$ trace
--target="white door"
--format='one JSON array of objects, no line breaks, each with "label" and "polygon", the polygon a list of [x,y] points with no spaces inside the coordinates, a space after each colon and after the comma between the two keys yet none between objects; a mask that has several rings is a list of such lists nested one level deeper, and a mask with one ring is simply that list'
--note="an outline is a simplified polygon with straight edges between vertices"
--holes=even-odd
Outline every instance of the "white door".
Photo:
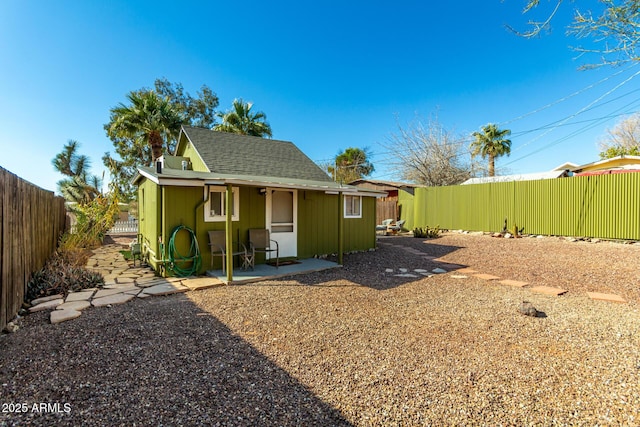
[{"label": "white door", "polygon": [[297,257],[297,190],[267,189],[266,212],[267,227],[270,231],[271,239],[277,241],[279,246],[279,257]]}]

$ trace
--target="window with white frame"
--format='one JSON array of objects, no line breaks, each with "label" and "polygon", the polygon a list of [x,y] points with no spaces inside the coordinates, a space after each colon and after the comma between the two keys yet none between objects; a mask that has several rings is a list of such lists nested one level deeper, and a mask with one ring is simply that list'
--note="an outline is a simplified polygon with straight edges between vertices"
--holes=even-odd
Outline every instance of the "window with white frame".
[{"label": "window with white frame", "polygon": [[[205,198],[209,197],[204,207],[205,221],[208,222],[217,222],[226,221],[227,210],[226,201],[226,187],[222,186],[205,186]],[[239,221],[239,193],[238,188],[234,187],[232,190],[232,196],[233,202],[231,209],[232,221]]]},{"label": "window with white frame", "polygon": [[361,211],[362,207],[362,196],[344,195],[344,218],[362,218],[362,213]]}]

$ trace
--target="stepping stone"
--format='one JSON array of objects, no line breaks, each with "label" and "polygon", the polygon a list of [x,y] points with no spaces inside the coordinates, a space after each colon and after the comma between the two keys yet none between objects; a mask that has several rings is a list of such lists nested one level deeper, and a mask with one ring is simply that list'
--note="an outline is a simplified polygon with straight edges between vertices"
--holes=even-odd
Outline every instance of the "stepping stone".
[{"label": "stepping stone", "polygon": [[81,312],[75,310],[68,309],[64,310],[56,310],[51,312],[50,319],[50,323],[55,324],[60,323],[69,320],[74,319],[80,316]]},{"label": "stepping stone", "polygon": [[496,280],[500,278],[497,276],[492,275],[483,273],[480,274],[474,274],[474,277],[480,278],[481,279],[490,281],[491,280]]},{"label": "stepping stone", "polygon": [[54,295],[45,297],[38,298],[31,301],[31,305],[33,306],[46,302],[57,299],[60,299],[64,297],[60,294],[56,294],[58,295]]},{"label": "stepping stone", "polygon": [[523,287],[528,285],[528,283],[526,282],[506,279],[504,280],[499,281],[499,283],[511,286],[519,287]]},{"label": "stepping stone", "polygon": [[168,283],[166,284],[161,284],[146,288],[144,290],[141,294],[156,295],[168,295],[176,293],[187,292],[188,288],[175,283]]},{"label": "stepping stone", "polygon": [[478,273],[478,271],[474,269],[467,267],[466,268],[462,268],[457,270],[457,272],[463,274],[467,274]]},{"label": "stepping stone", "polygon": [[388,268],[384,270],[386,271],[384,272],[388,273],[392,273],[395,271],[392,269]]},{"label": "stepping stone", "polygon": [[423,257],[425,260],[429,260],[430,261],[435,259],[435,257],[433,256],[428,255],[424,255]]},{"label": "stepping stone", "polygon": [[113,295],[122,293],[126,291],[127,290],[133,290],[131,289],[136,287],[133,284],[132,288],[126,289],[122,288],[110,289],[104,289],[97,291],[93,298],[95,300],[96,298],[100,298]]},{"label": "stepping stone", "polygon": [[436,268],[431,271],[434,273],[439,274],[443,274],[448,272],[447,270],[440,268]]},{"label": "stepping stone", "polygon": [[57,299],[51,300],[43,302],[35,306],[33,306],[29,308],[29,312],[32,313],[54,308],[63,303],[63,299],[59,298]]},{"label": "stepping stone", "polygon": [[461,275],[457,274],[456,275],[452,275],[449,277],[456,279],[466,279],[469,277],[465,275]]},{"label": "stepping stone", "polygon": [[91,303],[87,300],[78,300],[80,301],[76,301],[66,302],[57,306],[55,310],[64,310],[81,311],[91,306]]},{"label": "stepping stone", "polygon": [[406,268],[399,268],[400,273],[407,273],[408,269]]},{"label": "stepping stone", "polygon": [[464,267],[463,265],[450,263],[443,263],[442,262],[441,267],[450,270],[459,270]]},{"label": "stepping stone", "polygon": [[94,298],[91,302],[93,306],[98,307],[102,306],[120,304],[125,303],[136,297],[132,295],[120,293],[114,295],[110,295],[98,298]]},{"label": "stepping stone", "polygon": [[422,272],[424,273],[419,273],[423,276],[428,277],[426,278],[434,276],[434,274],[429,272]]},{"label": "stepping stone", "polygon": [[137,288],[134,290],[125,291],[124,293],[130,295],[137,296],[142,290],[141,288]]},{"label": "stepping stone", "polygon": [[116,283],[119,284],[131,284],[135,283],[135,278],[137,278],[138,277],[121,276],[117,276],[115,279]]},{"label": "stepping stone", "polygon": [[139,282],[141,281],[136,281],[136,282],[139,287],[144,288],[150,287],[162,284],[168,284],[172,283],[163,278],[156,278],[153,280],[149,281],[145,281]]},{"label": "stepping stone", "polygon": [[621,297],[617,295],[613,294],[608,294],[593,292],[587,292],[587,294],[591,299],[595,300],[599,300],[611,302],[621,303],[625,303],[628,302]]},{"label": "stepping stone", "polygon": [[217,279],[211,278],[189,278],[182,280],[181,285],[187,287],[191,290],[196,290],[209,288],[217,285],[221,285],[223,283]]},{"label": "stepping stone", "polygon": [[534,292],[540,293],[544,294],[558,296],[568,292],[567,290],[545,286],[537,286],[530,289]]},{"label": "stepping stone", "polygon": [[423,269],[422,269],[414,269],[414,272],[421,273],[425,273],[430,271]]},{"label": "stepping stone", "polygon": [[393,276],[398,277],[411,278],[415,278],[419,277],[419,276],[409,273],[404,273],[402,274],[397,274]]},{"label": "stepping stone", "polygon": [[73,302],[78,301],[88,301],[93,295],[95,291],[93,290],[84,290],[86,291],[73,292],[69,294],[65,300],[65,303]]}]

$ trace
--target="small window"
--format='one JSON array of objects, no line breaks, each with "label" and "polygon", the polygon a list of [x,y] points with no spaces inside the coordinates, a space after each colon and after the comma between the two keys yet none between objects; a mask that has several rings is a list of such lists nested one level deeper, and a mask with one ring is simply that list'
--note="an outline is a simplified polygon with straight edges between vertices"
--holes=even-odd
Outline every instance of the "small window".
[{"label": "small window", "polygon": [[[205,187],[205,199],[208,194],[208,200],[205,206],[205,222],[217,222],[226,221],[227,210],[226,201],[226,187],[218,186],[212,186],[208,187]],[[239,197],[238,198],[238,188],[233,188],[232,191],[233,202],[231,209],[232,221],[239,221],[238,209]]]},{"label": "small window", "polygon": [[362,216],[361,210],[362,206],[362,196],[358,196],[344,195],[344,218],[361,218]]}]

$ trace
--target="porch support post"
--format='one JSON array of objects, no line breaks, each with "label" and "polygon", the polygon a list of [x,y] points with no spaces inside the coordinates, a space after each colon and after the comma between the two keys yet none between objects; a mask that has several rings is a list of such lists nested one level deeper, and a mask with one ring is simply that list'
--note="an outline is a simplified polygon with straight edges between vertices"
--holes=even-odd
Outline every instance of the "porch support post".
[{"label": "porch support post", "polygon": [[343,192],[339,192],[338,202],[338,263],[342,265],[343,263],[344,241],[344,221],[343,217],[344,207],[344,196]]},{"label": "porch support post", "polygon": [[233,258],[232,225],[233,196],[232,191],[232,185],[227,183],[226,196],[226,225],[225,229],[226,233],[226,263],[227,279],[228,283],[231,283],[233,278]]}]

